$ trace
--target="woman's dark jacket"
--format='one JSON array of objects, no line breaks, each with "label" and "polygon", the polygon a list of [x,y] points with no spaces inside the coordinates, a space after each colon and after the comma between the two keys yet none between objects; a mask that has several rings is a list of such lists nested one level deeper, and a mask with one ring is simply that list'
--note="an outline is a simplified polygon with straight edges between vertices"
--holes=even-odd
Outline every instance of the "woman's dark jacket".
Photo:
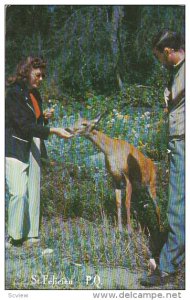
[{"label": "woman's dark jacket", "polygon": [[[41,148],[46,155],[44,140],[48,138],[50,131],[49,127],[43,125],[44,121],[42,110],[42,100],[40,94],[37,89],[29,90],[26,85],[22,82],[17,82],[10,86],[6,92],[5,113],[5,153],[6,157],[10,157],[15,158],[23,162],[28,162],[33,137],[37,137],[41,139]],[[38,103],[41,112],[40,116],[37,121],[36,117],[32,102],[30,98],[30,92],[32,92],[36,99]]]}]

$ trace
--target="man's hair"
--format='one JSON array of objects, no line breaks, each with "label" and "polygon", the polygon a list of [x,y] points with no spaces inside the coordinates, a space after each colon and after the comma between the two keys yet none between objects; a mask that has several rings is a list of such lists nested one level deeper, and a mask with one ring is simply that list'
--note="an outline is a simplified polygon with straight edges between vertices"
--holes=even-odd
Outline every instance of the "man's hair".
[{"label": "man's hair", "polygon": [[44,71],[46,67],[46,63],[43,58],[37,57],[32,57],[30,56],[20,61],[16,68],[16,74],[13,76],[9,77],[6,83],[8,85],[15,83],[17,81],[27,81],[28,79],[29,74],[32,68],[36,69],[39,68],[44,69]]},{"label": "man's hair", "polygon": [[183,36],[180,34],[176,32],[171,31],[167,29],[165,29],[163,30],[158,32],[154,38],[153,41],[153,48],[159,50],[157,51],[163,52],[165,47],[168,47],[174,49],[174,50],[185,49],[184,40]]}]

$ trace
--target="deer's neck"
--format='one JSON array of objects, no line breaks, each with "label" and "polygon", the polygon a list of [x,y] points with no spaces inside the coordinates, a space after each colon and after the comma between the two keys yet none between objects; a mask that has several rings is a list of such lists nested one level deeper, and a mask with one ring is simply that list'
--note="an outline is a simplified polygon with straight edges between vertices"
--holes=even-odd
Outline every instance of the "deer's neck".
[{"label": "deer's neck", "polygon": [[89,133],[87,137],[90,141],[91,140],[104,154],[109,155],[107,154],[111,153],[113,141],[113,139],[109,137],[105,134],[101,132],[94,129],[94,130]]}]

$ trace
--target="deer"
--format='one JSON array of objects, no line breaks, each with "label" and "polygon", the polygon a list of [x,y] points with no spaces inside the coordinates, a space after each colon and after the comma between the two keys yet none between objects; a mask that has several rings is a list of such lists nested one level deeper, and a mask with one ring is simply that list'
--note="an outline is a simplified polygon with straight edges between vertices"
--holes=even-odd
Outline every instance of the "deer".
[{"label": "deer", "polygon": [[124,179],[126,192],[125,203],[127,218],[127,227],[128,233],[132,234],[131,219],[131,197],[134,184],[135,183],[142,185],[148,186],[148,190],[155,206],[158,225],[160,226],[160,210],[157,204],[156,193],[156,166],[152,160],[148,158],[141,152],[131,144],[124,140],[112,138],[102,132],[97,130],[97,126],[99,122],[104,114],[101,114],[92,120],[83,119],[79,114],[79,119],[75,122],[73,126],[65,129],[74,135],[72,136],[83,136],[88,139],[98,147],[105,155],[105,164],[109,173],[112,177],[115,189],[115,190],[118,224],[119,231],[122,232],[121,207],[122,200],[121,195],[121,183]]}]

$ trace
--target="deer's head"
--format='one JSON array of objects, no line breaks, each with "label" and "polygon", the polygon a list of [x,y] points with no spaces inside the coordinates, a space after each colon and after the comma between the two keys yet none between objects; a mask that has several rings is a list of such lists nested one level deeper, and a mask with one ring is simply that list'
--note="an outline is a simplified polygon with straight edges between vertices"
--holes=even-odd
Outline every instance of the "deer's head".
[{"label": "deer's head", "polygon": [[74,124],[74,125],[68,128],[66,128],[67,131],[75,135],[84,135],[88,136],[92,130],[96,128],[96,127],[103,115],[104,114],[99,114],[95,119],[91,120],[87,120],[79,116],[79,118]]}]

